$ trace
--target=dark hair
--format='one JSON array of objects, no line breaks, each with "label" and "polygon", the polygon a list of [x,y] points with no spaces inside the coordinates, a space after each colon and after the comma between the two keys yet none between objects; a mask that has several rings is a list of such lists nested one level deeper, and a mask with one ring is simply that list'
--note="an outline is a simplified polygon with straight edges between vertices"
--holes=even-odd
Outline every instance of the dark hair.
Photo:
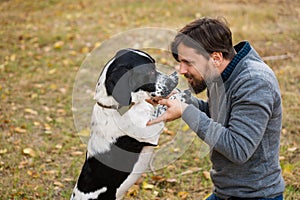
[{"label": "dark hair", "polygon": [[177,49],[179,44],[182,43],[187,46],[196,49],[198,53],[202,53],[207,59],[210,53],[217,52],[222,52],[224,58],[230,60],[234,57],[235,53],[232,43],[232,35],[230,30],[227,25],[226,21],[221,21],[221,19],[216,19],[205,17],[196,20],[190,23],[183,27],[175,37],[171,45],[171,49],[173,57],[178,61],[178,53]]}]

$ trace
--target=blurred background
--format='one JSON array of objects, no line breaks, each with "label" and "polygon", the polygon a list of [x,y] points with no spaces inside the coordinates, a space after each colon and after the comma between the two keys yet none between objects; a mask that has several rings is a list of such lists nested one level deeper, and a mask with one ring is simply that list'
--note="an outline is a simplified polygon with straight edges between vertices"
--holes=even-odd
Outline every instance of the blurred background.
[{"label": "blurred background", "polygon": [[[233,33],[234,44],[247,39],[276,73],[281,88],[284,111],[280,156],[280,160],[286,184],[285,199],[300,199],[300,149],[300,70],[299,66],[300,38],[300,2],[296,0],[255,0],[251,1],[241,0],[217,0],[213,1],[203,0],[172,0],[168,1],[154,0],[150,1],[118,0],[107,1],[101,0],[47,0],[43,1],[31,0],[0,0],[0,143],[0,199],[68,199],[84,162],[86,145],[78,135],[86,136],[89,132],[79,131],[75,128],[72,107],[72,96],[76,75],[85,59],[94,49],[118,34],[138,28],[154,27],[177,31],[192,20],[205,16],[226,18]],[[202,142],[194,137],[192,142],[182,155],[175,161],[157,171],[145,173],[140,179],[128,192],[125,199],[168,199],[172,200],[183,199],[201,199],[211,192],[212,186],[209,175],[210,164],[208,156],[201,154]],[[165,51],[149,49],[148,50],[158,63],[171,68],[177,64]],[[174,139],[178,124],[174,123],[168,124],[160,140],[160,147]],[[174,154],[181,152],[179,148],[168,149]]]}]

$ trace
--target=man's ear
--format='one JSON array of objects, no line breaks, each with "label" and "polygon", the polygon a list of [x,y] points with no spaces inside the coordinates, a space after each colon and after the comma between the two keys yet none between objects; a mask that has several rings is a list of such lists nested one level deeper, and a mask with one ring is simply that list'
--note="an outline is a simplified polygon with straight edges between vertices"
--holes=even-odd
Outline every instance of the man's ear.
[{"label": "man's ear", "polygon": [[220,52],[213,52],[211,55],[212,60],[214,65],[217,67],[219,67],[223,61],[223,54]]}]

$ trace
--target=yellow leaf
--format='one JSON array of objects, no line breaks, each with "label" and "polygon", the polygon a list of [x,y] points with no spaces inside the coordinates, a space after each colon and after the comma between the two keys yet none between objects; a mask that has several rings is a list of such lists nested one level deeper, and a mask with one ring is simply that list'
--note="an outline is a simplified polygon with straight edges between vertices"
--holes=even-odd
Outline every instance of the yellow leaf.
[{"label": "yellow leaf", "polygon": [[12,62],[16,60],[16,54],[12,54],[10,57],[10,59]]},{"label": "yellow leaf", "polygon": [[36,99],[38,96],[38,94],[36,93],[34,93],[29,96],[33,99]]},{"label": "yellow leaf", "polygon": [[26,129],[20,127],[16,127],[14,130],[18,133],[26,133]]},{"label": "yellow leaf", "polygon": [[6,154],[7,153],[7,149],[5,147],[4,149],[0,149],[0,155]]},{"label": "yellow leaf", "polygon": [[62,62],[64,66],[69,66],[70,64],[70,60],[68,59],[64,59]]},{"label": "yellow leaf", "polygon": [[49,124],[45,123],[44,126],[45,129],[47,130],[51,130],[51,126]]},{"label": "yellow leaf", "polygon": [[73,50],[71,50],[70,52],[69,50],[69,55],[76,56],[77,54],[77,52]]},{"label": "yellow leaf", "polygon": [[142,184],[142,188],[146,190],[150,190],[154,188],[154,185],[150,184],[149,184],[144,181]]},{"label": "yellow leaf", "polygon": [[88,53],[89,52],[89,48],[88,47],[84,47],[79,51],[82,53]]},{"label": "yellow leaf", "polygon": [[101,44],[101,42],[97,42],[94,44],[94,48],[96,48],[100,46]]},{"label": "yellow leaf", "polygon": [[294,168],[295,167],[291,164],[288,163],[284,165],[283,168],[283,173],[286,174],[292,174]]},{"label": "yellow leaf", "polygon": [[188,125],[186,124],[182,127],[182,131],[186,132],[187,131],[190,129]]},{"label": "yellow leaf", "polygon": [[57,89],[57,85],[52,83],[53,84],[49,84],[51,85],[49,86],[51,90],[56,90]]},{"label": "yellow leaf", "polygon": [[38,114],[38,112],[32,109],[28,108],[27,107],[24,111],[24,112],[29,114],[36,115]]},{"label": "yellow leaf", "polygon": [[40,126],[40,122],[35,121],[33,122],[34,126]]},{"label": "yellow leaf", "polygon": [[138,195],[139,187],[138,185],[133,185],[127,192],[126,196],[135,197]]},{"label": "yellow leaf", "polygon": [[180,191],[179,193],[178,191],[178,196],[182,199],[186,199],[188,197],[189,193],[185,191]]},{"label": "yellow leaf", "polygon": [[52,75],[52,74],[56,73],[56,69],[52,69],[48,71],[48,74]]},{"label": "yellow leaf", "polygon": [[164,58],[162,58],[161,57],[160,62],[165,65],[166,63],[167,65],[167,60]]},{"label": "yellow leaf", "polygon": [[38,173],[31,170],[28,170],[27,173],[28,175],[34,178],[38,178],[39,177]]},{"label": "yellow leaf", "polygon": [[36,152],[31,148],[25,148],[24,150],[23,148],[23,153],[26,155],[30,155],[32,157],[36,157]]},{"label": "yellow leaf", "polygon": [[53,47],[56,49],[61,49],[64,44],[64,42],[62,41],[58,41],[54,43]]}]

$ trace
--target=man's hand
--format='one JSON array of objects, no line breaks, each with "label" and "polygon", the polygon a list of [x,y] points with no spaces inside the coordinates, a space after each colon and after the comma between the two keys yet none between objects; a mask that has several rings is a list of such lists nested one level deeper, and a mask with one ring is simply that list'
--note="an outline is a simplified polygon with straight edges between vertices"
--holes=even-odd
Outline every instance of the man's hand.
[{"label": "man's hand", "polygon": [[152,97],[149,99],[144,100],[148,103],[152,104],[153,106],[157,106],[159,103],[158,102],[163,99],[169,99],[172,95],[177,94],[180,90],[178,89],[176,89],[172,91],[168,96],[164,97]]},{"label": "man's hand", "polygon": [[155,124],[163,121],[167,122],[172,121],[176,119],[180,118],[183,112],[189,104],[184,103],[177,99],[162,99],[158,101],[158,104],[163,105],[165,105],[167,108],[166,112],[157,118],[152,120],[147,123],[147,126]]}]

